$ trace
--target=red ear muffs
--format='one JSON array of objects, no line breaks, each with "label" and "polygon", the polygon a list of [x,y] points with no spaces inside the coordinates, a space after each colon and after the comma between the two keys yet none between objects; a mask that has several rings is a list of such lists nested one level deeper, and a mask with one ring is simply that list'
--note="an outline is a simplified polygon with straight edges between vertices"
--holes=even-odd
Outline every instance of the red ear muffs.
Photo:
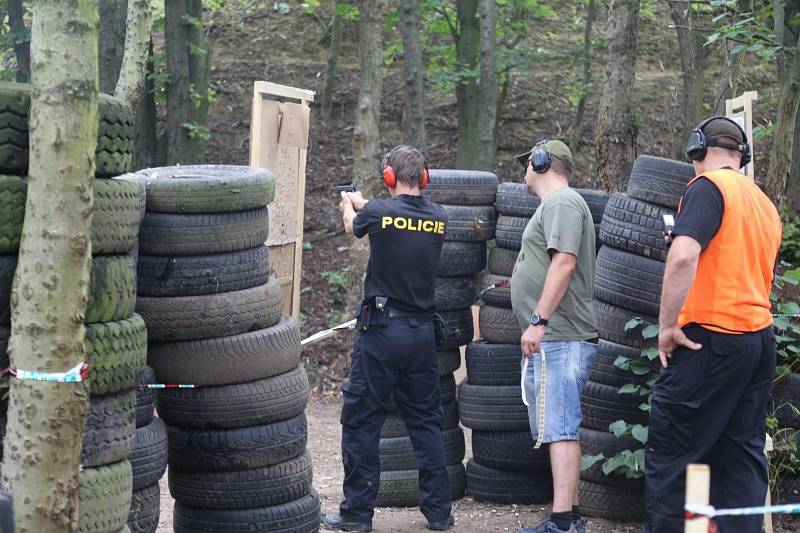
[{"label": "red ear muffs", "polygon": [[387,187],[392,188],[396,188],[397,181],[395,173],[392,167],[387,165],[384,168],[382,173],[384,182]]},{"label": "red ear muffs", "polygon": [[[383,168],[382,174],[385,185],[390,188],[395,188],[397,184],[394,168],[387,164]],[[426,164],[424,164],[422,176],[419,187],[421,189],[426,188],[429,182],[429,172]]]}]

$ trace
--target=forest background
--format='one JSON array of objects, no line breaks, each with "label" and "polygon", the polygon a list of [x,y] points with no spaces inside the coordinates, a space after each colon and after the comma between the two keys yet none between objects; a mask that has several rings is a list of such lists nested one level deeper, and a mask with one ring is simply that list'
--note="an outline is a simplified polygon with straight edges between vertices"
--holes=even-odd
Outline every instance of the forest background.
[{"label": "forest background", "polygon": [[[565,139],[576,155],[575,187],[623,190],[633,160],[638,153],[681,159],[687,132],[705,116],[724,112],[724,100],[752,89],[760,92],[754,113],[756,177],[782,210],[786,224],[783,257],[791,262],[800,259],[800,127],[796,127],[800,90],[800,1],[714,0],[302,0],[156,0],[149,75],[137,117],[137,168],[183,163],[247,164],[253,81],[265,80],[318,91],[312,110],[307,179],[301,322],[306,334],[348,319],[360,255],[342,229],[333,184],[355,181],[367,197],[382,194],[377,165],[382,152],[395,145],[408,142],[424,149],[430,168],[470,168],[494,171],[504,181],[521,179],[523,172],[513,157],[544,137]],[[29,81],[30,5],[20,0],[8,0],[0,5],[0,79]],[[113,92],[124,50],[127,0],[100,0],[100,91]],[[346,365],[344,339],[335,339],[304,352],[312,375],[320,387],[334,391]]]}]

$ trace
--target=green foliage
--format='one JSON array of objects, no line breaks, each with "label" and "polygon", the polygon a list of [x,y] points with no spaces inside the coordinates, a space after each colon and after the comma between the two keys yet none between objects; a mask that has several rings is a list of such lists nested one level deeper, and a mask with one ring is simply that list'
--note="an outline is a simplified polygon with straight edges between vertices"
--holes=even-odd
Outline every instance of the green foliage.
[{"label": "green foliage", "polygon": [[313,15],[321,5],[320,0],[305,0],[302,5],[303,10],[305,14],[309,15]]},{"label": "green foliage", "polygon": [[[767,3],[757,7],[753,12],[743,12],[738,10],[738,2],[725,0],[710,0],[708,6],[718,14],[711,19],[715,29],[707,38],[706,47],[718,42],[727,41],[731,43],[729,53],[733,55],[744,53],[755,54],[759,59],[768,60],[785,51],[783,43],[778,42],[773,26],[772,7]],[[786,21],[790,24],[796,24],[797,21]]]},{"label": "green foliage", "polygon": [[776,290],[773,294],[774,305],[779,315],[774,318],[774,327],[776,338],[778,359],[776,369],[776,376],[779,377],[789,373],[800,373],[800,317],[800,304],[793,299],[787,299],[783,295],[791,290],[794,295],[800,282],[800,269],[786,268],[782,262],[782,267],[787,269],[775,279]]},{"label": "green foliage", "polygon": [[351,22],[357,21],[359,14],[359,10],[356,4],[344,1],[338,1],[335,6],[335,13],[342,17],[345,20]]},{"label": "green foliage", "polygon": [[791,262],[796,264],[800,262],[800,215],[789,216],[788,213],[784,213],[783,232],[782,241],[780,249],[780,256],[782,260]]},{"label": "green foliage", "polygon": [[222,0],[203,0],[203,8],[212,12],[213,13],[217,13],[221,11],[225,6],[225,2]]},{"label": "green foliage", "polygon": [[[427,81],[443,97],[451,95],[457,86],[479,77],[479,64],[472,68],[458,65],[456,44],[460,30],[454,0],[420,0],[420,16],[424,36],[423,51],[426,58]],[[501,82],[514,70],[527,68],[544,58],[544,53],[537,47],[524,45],[532,24],[542,23],[557,16],[552,7],[538,0],[497,0],[497,29],[496,68]],[[398,40],[389,42],[385,57],[387,66],[392,64],[398,55],[402,53],[402,45]],[[395,28],[399,21],[399,12],[395,8],[384,20],[385,29]]]},{"label": "green foliage", "polygon": [[[5,7],[0,12],[0,80],[7,81],[15,81],[17,68],[16,57],[14,50],[14,45],[30,42],[31,34],[30,28],[26,27],[23,31],[15,32],[11,30]],[[23,5],[23,8],[31,9],[27,6]]]},{"label": "green foliage", "polygon": [[[647,378],[645,385],[631,383],[623,385],[619,390],[619,394],[636,394],[642,397],[643,401],[638,408],[649,413],[652,387],[658,376],[658,372],[654,367],[653,363],[658,357],[658,348],[651,345],[642,350],[638,358],[618,356],[613,363],[618,368],[629,371],[634,376]],[[644,476],[645,458],[645,451],[643,447],[633,450],[624,450],[609,458],[605,458],[602,454],[594,456],[585,456],[582,461],[582,469],[587,468],[600,461],[604,461],[602,469],[605,474],[623,476],[630,479],[636,479]],[[648,427],[640,424],[630,424],[623,420],[619,420],[609,425],[609,432],[619,438],[625,436],[632,437],[643,445],[647,442]],[[626,331],[638,330],[644,339],[650,340],[652,345],[658,335],[658,326],[650,324],[638,317],[629,321],[625,326]]]},{"label": "green foliage", "polygon": [[348,277],[349,273],[348,269],[345,269],[337,271],[325,271],[320,273],[321,277],[327,281],[329,286],[329,291],[335,304],[340,305],[346,303]]},{"label": "green foliage", "polygon": [[182,123],[182,127],[188,131],[189,138],[195,139],[199,139],[203,141],[207,141],[210,139],[211,135],[210,129],[207,126],[193,122],[189,123]]}]

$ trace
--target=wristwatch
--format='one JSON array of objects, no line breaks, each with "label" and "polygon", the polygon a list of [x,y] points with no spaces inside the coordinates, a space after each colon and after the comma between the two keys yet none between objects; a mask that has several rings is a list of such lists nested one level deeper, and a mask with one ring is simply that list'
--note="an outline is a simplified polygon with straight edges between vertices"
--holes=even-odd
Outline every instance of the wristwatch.
[{"label": "wristwatch", "polygon": [[548,324],[548,320],[542,317],[538,314],[532,314],[530,318],[530,324],[533,326],[547,326]]}]

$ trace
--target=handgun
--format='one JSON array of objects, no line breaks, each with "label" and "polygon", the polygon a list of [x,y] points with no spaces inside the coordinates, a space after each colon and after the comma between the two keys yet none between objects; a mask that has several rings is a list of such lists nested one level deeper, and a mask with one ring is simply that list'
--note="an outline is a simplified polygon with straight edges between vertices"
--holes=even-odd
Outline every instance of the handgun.
[{"label": "handgun", "polygon": [[357,191],[357,187],[354,183],[350,183],[348,184],[342,184],[334,186],[333,187],[334,190],[339,193],[346,192],[352,193]]}]

